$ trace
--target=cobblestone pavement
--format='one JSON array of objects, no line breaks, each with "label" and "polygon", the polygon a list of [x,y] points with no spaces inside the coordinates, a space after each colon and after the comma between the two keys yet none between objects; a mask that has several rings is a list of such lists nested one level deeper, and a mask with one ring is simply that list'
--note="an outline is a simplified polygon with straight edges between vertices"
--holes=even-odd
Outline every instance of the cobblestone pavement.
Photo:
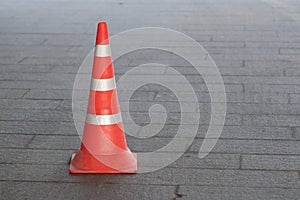
[{"label": "cobblestone pavement", "polygon": [[[181,1],[89,1],[69,0],[57,1],[37,0],[19,1],[13,0],[0,2],[0,133],[0,176],[0,199],[300,199],[300,23],[300,3],[296,0],[251,0],[197,1],[193,0]],[[151,173],[131,175],[70,175],[68,171],[70,155],[78,148],[80,143],[72,117],[72,89],[77,70],[85,57],[94,46],[96,25],[97,21],[108,21],[111,35],[128,29],[147,26],[156,26],[174,29],[189,35],[204,46],[216,63],[223,77],[227,94],[227,117],[221,137],[211,153],[203,159],[196,158],[209,121],[210,103],[209,94],[202,78],[194,72],[192,67],[180,60],[174,61],[171,55],[153,51],[133,52],[123,57],[115,62],[116,77],[119,77],[137,64],[151,62],[166,62],[183,74],[197,91],[202,116],[209,116],[202,119],[197,137],[189,149],[179,160],[165,168]],[[152,151],[165,145],[169,142],[178,128],[180,112],[176,98],[171,91],[152,86],[136,91],[131,100],[131,111],[137,123],[141,124],[149,122],[148,107],[154,103],[162,103],[170,113],[164,128],[156,136],[146,139],[139,139],[127,136],[129,147],[136,152]]]}]

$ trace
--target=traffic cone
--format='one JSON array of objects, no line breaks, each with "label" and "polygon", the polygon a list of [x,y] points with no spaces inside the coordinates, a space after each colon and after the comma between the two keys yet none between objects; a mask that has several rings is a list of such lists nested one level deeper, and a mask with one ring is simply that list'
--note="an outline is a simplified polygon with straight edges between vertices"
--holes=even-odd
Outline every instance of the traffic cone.
[{"label": "traffic cone", "polygon": [[72,156],[70,166],[70,173],[137,173],[137,163],[136,154],[133,154],[127,146],[123,126],[118,100],[115,80],[109,41],[107,26],[106,22],[100,22],[98,25],[95,50],[89,99],[87,113],[81,146],[79,150],[74,154]]}]

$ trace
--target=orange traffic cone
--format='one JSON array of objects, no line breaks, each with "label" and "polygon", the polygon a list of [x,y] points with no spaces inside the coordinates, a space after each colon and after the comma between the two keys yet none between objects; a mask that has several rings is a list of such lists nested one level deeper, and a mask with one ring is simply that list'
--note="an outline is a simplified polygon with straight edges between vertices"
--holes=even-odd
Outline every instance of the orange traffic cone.
[{"label": "orange traffic cone", "polygon": [[100,22],[98,26],[94,56],[94,61],[88,107],[81,147],[76,153],[72,155],[70,166],[70,173],[137,173],[137,164],[136,155],[131,152],[127,146],[123,126],[118,100],[111,54],[108,36],[107,24],[104,22]]}]

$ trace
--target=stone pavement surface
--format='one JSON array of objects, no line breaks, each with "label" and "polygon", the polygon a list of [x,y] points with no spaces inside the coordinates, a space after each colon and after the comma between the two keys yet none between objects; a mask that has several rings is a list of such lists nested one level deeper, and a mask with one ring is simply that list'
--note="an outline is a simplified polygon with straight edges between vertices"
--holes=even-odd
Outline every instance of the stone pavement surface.
[{"label": "stone pavement surface", "polygon": [[[300,199],[300,20],[300,2],[296,0],[251,0],[197,1],[193,0],[181,1],[93,1],[65,0],[59,1],[37,0],[19,1],[13,0],[0,3],[0,152],[0,199]],[[70,155],[79,148],[80,140],[76,131],[72,115],[72,90],[77,70],[85,57],[94,46],[96,23],[99,21],[108,21],[111,35],[128,29],[149,26],[170,28],[187,34],[204,46],[216,63],[224,79],[227,96],[227,117],[221,137],[211,153],[203,159],[199,159],[197,155],[207,129],[210,115],[210,99],[208,91],[203,80],[188,63],[177,57],[173,58],[171,54],[149,50],[132,52],[115,61],[116,76],[120,77],[128,70],[139,64],[151,62],[168,64],[186,77],[197,92],[202,117],[197,137],[190,148],[179,160],[165,168],[151,173],[131,175],[72,175],[68,173]],[[164,128],[155,136],[145,139],[139,139],[127,136],[129,147],[136,152],[153,151],[167,144],[175,134],[180,123],[180,108],[175,95],[168,89],[153,84],[136,91],[130,100],[130,111],[137,124],[149,124],[148,108],[155,103],[160,103],[166,107],[168,117]]]}]

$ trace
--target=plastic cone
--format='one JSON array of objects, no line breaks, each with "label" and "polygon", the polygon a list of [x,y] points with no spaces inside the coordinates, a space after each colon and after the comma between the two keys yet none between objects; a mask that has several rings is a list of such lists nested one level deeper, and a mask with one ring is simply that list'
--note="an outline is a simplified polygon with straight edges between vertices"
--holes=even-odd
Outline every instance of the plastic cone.
[{"label": "plastic cone", "polygon": [[98,26],[95,49],[91,85],[86,120],[80,149],[76,153],[72,155],[70,166],[70,173],[137,173],[137,164],[136,155],[131,152],[127,146],[123,126],[118,100],[110,47],[107,26],[106,22],[99,22]]}]

